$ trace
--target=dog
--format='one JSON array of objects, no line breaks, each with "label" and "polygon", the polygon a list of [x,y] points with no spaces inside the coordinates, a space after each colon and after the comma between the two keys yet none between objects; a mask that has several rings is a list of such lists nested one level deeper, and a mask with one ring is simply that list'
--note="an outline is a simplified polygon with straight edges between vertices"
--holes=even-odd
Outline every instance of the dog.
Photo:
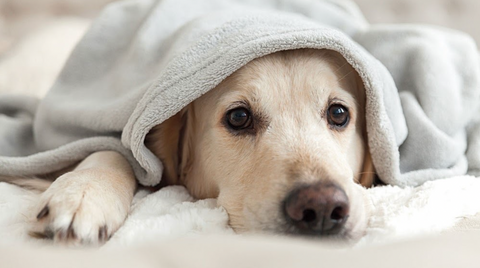
[{"label": "dog", "polygon": [[[161,186],[184,185],[194,198],[217,198],[219,205],[224,207],[229,216],[229,224],[237,232],[262,232],[346,239],[355,239],[361,236],[366,227],[369,209],[364,189],[373,185],[375,172],[368,147],[365,114],[365,91],[359,75],[339,53],[323,49],[301,49],[278,52],[255,59],[232,74],[213,89],[190,104],[177,114],[152,129],[145,139],[145,145],[164,163]],[[51,238],[58,244],[102,244],[121,226],[127,216],[137,184],[132,168],[123,156],[114,151],[101,151],[92,154],[74,166],[50,175],[55,181],[14,179],[10,182],[44,191],[32,224],[32,235]]]}]

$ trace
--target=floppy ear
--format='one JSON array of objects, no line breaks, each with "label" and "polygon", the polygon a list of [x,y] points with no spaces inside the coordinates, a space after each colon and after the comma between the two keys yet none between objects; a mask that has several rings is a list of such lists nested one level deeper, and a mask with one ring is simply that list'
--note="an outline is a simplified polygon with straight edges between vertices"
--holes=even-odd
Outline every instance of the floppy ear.
[{"label": "floppy ear", "polygon": [[175,115],[150,130],[145,139],[145,144],[147,148],[151,150],[154,155],[162,161],[164,168],[161,185],[171,185],[180,183],[191,165],[191,146],[192,128],[193,128],[191,116],[193,116],[189,105],[188,106]]},{"label": "floppy ear", "polygon": [[365,155],[363,164],[362,173],[360,174],[360,178],[359,182],[362,186],[367,187],[367,188],[372,186],[374,182],[375,178],[375,170],[368,145],[367,147],[365,150]]},{"label": "floppy ear", "polygon": [[376,174],[375,168],[373,164],[372,158],[368,144],[368,140],[366,110],[366,106],[367,102],[366,98],[366,92],[363,81],[357,73],[356,74],[357,93],[360,100],[359,104],[361,107],[360,112],[363,117],[361,121],[362,123],[362,133],[364,144],[364,153],[363,164],[361,172],[359,177],[359,183],[363,186],[368,188],[374,185]]}]

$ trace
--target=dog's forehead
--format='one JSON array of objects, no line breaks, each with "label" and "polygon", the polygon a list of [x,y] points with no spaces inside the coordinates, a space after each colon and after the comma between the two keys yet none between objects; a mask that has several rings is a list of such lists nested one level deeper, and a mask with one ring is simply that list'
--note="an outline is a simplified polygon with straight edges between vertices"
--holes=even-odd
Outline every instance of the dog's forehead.
[{"label": "dog's forehead", "polygon": [[[353,68],[338,54],[334,54],[320,50],[304,50],[279,52],[255,59],[229,76],[218,86],[196,101],[200,105],[196,107],[221,115],[237,103],[246,103],[259,113],[268,116],[283,114],[289,116],[300,117],[313,114],[316,118],[326,107],[330,100],[337,98],[352,106],[356,106],[358,95]],[[217,107],[214,109],[207,109],[207,107]]]},{"label": "dog's forehead", "polygon": [[349,97],[354,92],[351,92],[353,87],[349,85],[345,79],[348,74],[345,70],[344,65],[339,65],[338,62],[334,63],[330,57],[317,51],[290,51],[286,52],[273,54],[254,60],[236,72],[232,77],[230,84],[233,94],[241,95],[249,102],[259,102],[264,105],[269,103],[286,108],[290,102],[296,105],[321,105],[334,95]]}]

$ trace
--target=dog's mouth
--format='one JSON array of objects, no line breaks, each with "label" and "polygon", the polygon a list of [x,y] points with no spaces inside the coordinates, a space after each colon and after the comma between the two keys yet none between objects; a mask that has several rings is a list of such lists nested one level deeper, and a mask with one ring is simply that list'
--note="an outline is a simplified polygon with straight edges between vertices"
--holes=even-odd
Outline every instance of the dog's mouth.
[{"label": "dog's mouth", "polygon": [[[267,205],[258,210],[258,205],[251,204],[243,210],[244,213],[242,217],[234,217],[235,219],[244,218],[246,225],[241,224],[242,220],[238,221],[234,220],[231,226],[237,231],[242,232],[259,231],[274,234],[280,234],[284,235],[325,240],[346,241],[346,242],[355,240],[352,228],[355,229],[357,224],[351,220],[356,216],[351,214],[354,208],[351,208],[348,197],[344,190],[336,184],[331,182],[323,182],[319,183],[297,186],[287,194],[285,198],[277,203],[264,203]],[[269,211],[273,208],[277,208],[277,212],[272,214],[264,212]]]},{"label": "dog's mouth", "polygon": [[303,238],[313,239],[317,240],[339,241],[343,241],[347,242],[352,240],[352,236],[351,236],[349,231],[344,227],[340,227],[336,230],[332,232],[333,231],[314,231],[301,229],[292,224],[286,223],[284,228],[280,231],[276,232],[288,236],[293,236]]},{"label": "dog's mouth", "polygon": [[335,237],[333,236],[343,237],[347,233],[345,227],[344,222],[348,221],[348,216],[346,216],[340,222],[336,222],[332,224],[330,222],[331,227],[325,227],[326,224],[324,224],[320,221],[316,220],[310,220],[312,221],[304,220],[297,221],[287,220],[286,223],[287,227],[285,233],[289,233],[304,236],[329,237]]}]

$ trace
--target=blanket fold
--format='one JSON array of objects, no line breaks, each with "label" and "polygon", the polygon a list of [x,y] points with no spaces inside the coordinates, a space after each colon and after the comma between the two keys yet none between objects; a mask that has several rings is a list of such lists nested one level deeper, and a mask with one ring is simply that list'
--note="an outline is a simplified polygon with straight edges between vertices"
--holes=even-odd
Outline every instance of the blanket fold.
[{"label": "blanket fold", "polygon": [[107,7],[77,46],[51,90],[39,103],[27,97],[0,96],[0,175],[24,175],[52,172],[81,159],[94,151],[115,150],[125,155],[132,165],[139,182],[145,185],[159,184],[163,170],[162,163],[144,146],[144,140],[151,128],[169,118],[251,60],[277,51],[307,48],[334,50],[342,54],[359,74],[365,84],[368,142],[377,174],[384,182],[401,186],[421,184],[425,181],[469,173],[480,174],[480,64],[478,51],[472,39],[462,33],[437,27],[410,25],[369,25],[353,2],[341,0],[272,0],[268,1],[238,0],[137,0],[117,2]]}]

